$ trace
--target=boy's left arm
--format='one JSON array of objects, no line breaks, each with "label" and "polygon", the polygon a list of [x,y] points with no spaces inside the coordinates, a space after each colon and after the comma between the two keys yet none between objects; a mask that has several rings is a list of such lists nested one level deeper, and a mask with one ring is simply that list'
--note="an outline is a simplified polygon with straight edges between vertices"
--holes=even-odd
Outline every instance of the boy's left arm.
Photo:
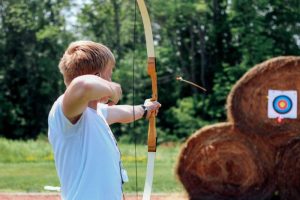
[{"label": "boy's left arm", "polygon": [[[118,105],[108,106],[107,111],[107,116],[106,121],[107,119],[108,124],[119,123],[129,123],[134,121],[140,119],[146,114],[145,118],[148,118],[151,112],[155,112],[157,113],[161,105],[161,104],[155,101],[155,102],[148,101],[146,100],[144,104],[145,105],[135,105],[134,107],[130,105]],[[135,118],[134,116],[135,113]]]}]

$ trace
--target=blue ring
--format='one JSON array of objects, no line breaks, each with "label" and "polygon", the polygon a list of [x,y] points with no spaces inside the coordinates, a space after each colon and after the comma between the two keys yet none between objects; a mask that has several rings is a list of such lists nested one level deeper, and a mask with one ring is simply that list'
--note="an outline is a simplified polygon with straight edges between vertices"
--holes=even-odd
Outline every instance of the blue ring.
[{"label": "blue ring", "polygon": [[[293,104],[292,100],[287,96],[285,95],[281,95],[274,98],[273,103],[273,107],[276,112],[280,114],[284,114],[289,113],[292,108]],[[283,109],[278,106],[278,102],[280,101],[285,101],[287,103],[287,107],[284,109]]]}]

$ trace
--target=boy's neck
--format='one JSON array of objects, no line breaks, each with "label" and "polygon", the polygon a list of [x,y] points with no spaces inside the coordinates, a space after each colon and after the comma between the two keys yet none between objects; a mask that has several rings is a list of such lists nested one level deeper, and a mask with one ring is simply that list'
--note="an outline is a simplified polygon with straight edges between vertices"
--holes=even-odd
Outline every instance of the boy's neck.
[{"label": "boy's neck", "polygon": [[88,103],[88,107],[93,109],[96,110],[97,110],[97,103],[99,102],[95,101],[92,101]]}]

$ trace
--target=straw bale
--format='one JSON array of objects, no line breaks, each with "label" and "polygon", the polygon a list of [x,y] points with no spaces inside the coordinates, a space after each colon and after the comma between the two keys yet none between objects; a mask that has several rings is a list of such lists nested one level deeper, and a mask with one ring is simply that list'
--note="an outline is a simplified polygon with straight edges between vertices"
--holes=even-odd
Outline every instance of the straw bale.
[{"label": "straw bale", "polygon": [[300,108],[299,94],[300,88],[300,57],[292,56],[282,57],[273,58],[255,66],[246,73],[235,85],[231,91],[227,99],[227,111],[228,121],[234,123],[236,127],[240,129],[242,132],[263,135],[273,136],[278,134],[283,135],[288,131],[291,138],[300,134],[300,112],[297,113],[297,119],[285,119],[279,124],[276,119],[269,119],[267,114],[268,102],[267,98],[269,89],[278,90],[294,90],[298,91],[298,100],[297,107]]},{"label": "straw bale", "polygon": [[179,179],[188,193],[190,199],[195,200],[253,200],[262,200],[271,196],[274,189],[274,182],[273,177],[275,158],[273,149],[264,143],[264,141],[255,137],[247,137],[239,132],[231,123],[221,123],[214,125],[205,127],[199,130],[191,136],[183,146],[177,164],[177,174]]},{"label": "straw bale", "polygon": [[278,181],[279,193],[281,199],[290,200],[295,200],[300,199],[300,138],[295,138],[292,140],[285,146],[280,149],[277,158],[277,163],[276,168]]}]

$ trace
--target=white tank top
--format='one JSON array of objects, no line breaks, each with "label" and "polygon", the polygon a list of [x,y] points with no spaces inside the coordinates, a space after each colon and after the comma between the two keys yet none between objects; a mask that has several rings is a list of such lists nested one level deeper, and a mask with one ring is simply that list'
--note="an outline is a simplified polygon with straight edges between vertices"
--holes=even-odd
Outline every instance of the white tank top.
[{"label": "white tank top", "polygon": [[122,199],[122,186],[120,153],[116,141],[106,120],[107,114],[107,105],[98,104],[97,111],[88,107],[83,113],[81,117],[76,124],[72,124],[64,115],[62,111],[62,102],[63,96],[60,96],[54,104],[49,114],[48,121],[49,128],[48,131],[48,137],[53,149],[56,168],[61,186],[61,195],[64,200],[118,200]]}]

